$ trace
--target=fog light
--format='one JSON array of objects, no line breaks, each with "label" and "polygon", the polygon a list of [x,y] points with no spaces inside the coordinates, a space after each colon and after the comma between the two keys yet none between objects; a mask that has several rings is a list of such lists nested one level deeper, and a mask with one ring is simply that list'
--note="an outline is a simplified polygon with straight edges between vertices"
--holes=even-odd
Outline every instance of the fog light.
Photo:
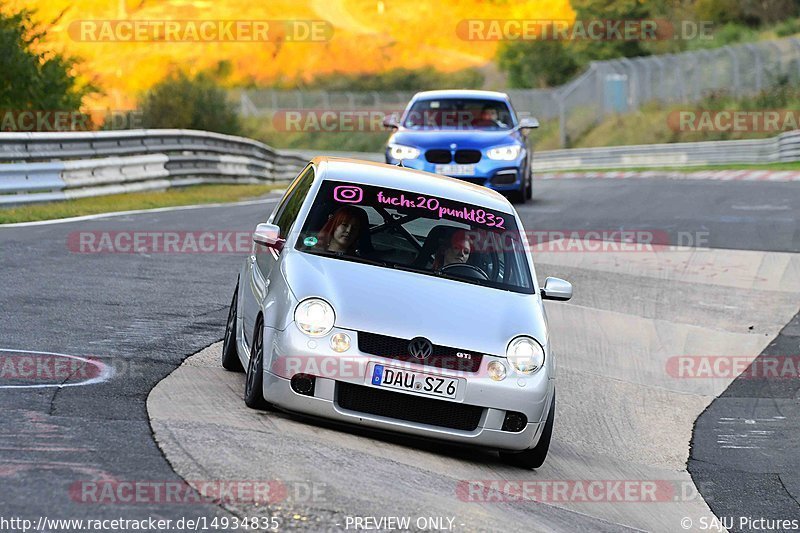
[{"label": "fog light", "polygon": [[502,428],[503,431],[516,432],[522,431],[527,426],[527,417],[523,413],[508,411],[506,414]]},{"label": "fog light", "polygon": [[331,336],[330,342],[331,348],[335,351],[339,353],[347,351],[351,345],[350,337],[344,333],[338,333]]},{"label": "fog light", "polygon": [[498,361],[492,361],[487,365],[488,373],[491,378],[496,381],[501,381],[506,378],[507,372],[506,367],[502,362]]},{"label": "fog light", "polygon": [[292,390],[299,394],[309,396],[313,396],[315,387],[315,376],[306,374],[296,374],[291,378],[290,383]]}]

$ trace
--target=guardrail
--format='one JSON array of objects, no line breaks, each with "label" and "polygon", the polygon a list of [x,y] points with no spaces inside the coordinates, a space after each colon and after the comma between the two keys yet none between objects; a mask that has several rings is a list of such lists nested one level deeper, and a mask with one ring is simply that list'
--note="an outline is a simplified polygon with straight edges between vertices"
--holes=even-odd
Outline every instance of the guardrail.
[{"label": "guardrail", "polygon": [[768,139],[694,142],[620,146],[542,151],[534,154],[532,167],[534,171],[553,171],[571,169],[685,167],[728,164],[756,164],[800,161],[800,131],[792,131]]},{"label": "guardrail", "polygon": [[246,138],[192,130],[127,130],[110,132],[0,133],[0,205],[53,201],[92,196],[160,189],[204,183],[253,183],[291,179],[308,161],[294,154],[282,153],[262,143]]},{"label": "guardrail", "polygon": [[[311,157],[310,152],[281,152],[251,139],[192,130],[129,130],[112,132],[26,133],[0,133],[0,205],[20,204],[159,189],[205,183],[254,183],[292,179]],[[612,168],[641,168],[784,162],[800,161],[800,131],[792,131],[767,139],[699,142],[573,149],[535,152],[533,162],[534,172]],[[382,154],[347,153],[348,156],[381,161]]]}]

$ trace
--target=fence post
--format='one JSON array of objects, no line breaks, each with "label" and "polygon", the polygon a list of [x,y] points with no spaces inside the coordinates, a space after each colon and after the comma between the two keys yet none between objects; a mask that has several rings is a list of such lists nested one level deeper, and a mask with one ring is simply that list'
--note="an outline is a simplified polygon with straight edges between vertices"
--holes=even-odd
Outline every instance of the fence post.
[{"label": "fence post", "polygon": [[745,44],[745,48],[749,50],[754,57],[755,65],[755,88],[757,93],[761,92],[762,86],[762,59],[760,54],[756,46],[752,44]]},{"label": "fence post", "polygon": [[738,56],[735,50],[729,45],[722,48],[722,50],[728,53],[731,59],[732,69],[732,75],[733,93],[736,97],[740,96],[741,92],[740,65]]},{"label": "fence post", "polygon": [[565,97],[559,92],[557,96],[558,101],[559,115],[559,122],[560,144],[561,148],[567,148],[568,140],[566,120],[565,105]]}]

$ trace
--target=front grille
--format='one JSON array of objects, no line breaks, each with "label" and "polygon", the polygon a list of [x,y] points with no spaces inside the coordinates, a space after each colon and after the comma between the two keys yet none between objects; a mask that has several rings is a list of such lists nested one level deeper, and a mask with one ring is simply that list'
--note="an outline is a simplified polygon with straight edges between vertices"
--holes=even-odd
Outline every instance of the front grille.
[{"label": "front grille", "polygon": [[431,150],[427,150],[425,154],[426,160],[431,163],[440,164],[447,164],[451,162],[451,153],[449,150],[437,149],[433,149]]},{"label": "front grille", "polygon": [[468,431],[477,429],[483,411],[482,407],[428,398],[342,382],[337,382],[337,405],[347,410],[446,428]]},{"label": "front grille", "polygon": [[478,163],[481,159],[481,152],[478,150],[470,150],[464,149],[462,150],[457,150],[455,154],[455,162],[459,164],[473,164]]},{"label": "front grille", "polygon": [[[409,340],[367,332],[358,332],[358,346],[360,351],[374,355],[404,361],[412,362],[433,367],[468,372],[477,372],[480,367],[483,355],[464,350],[437,345],[433,345],[432,355],[422,361],[410,355],[408,351]],[[457,357],[458,352],[469,354],[472,358]]]}]

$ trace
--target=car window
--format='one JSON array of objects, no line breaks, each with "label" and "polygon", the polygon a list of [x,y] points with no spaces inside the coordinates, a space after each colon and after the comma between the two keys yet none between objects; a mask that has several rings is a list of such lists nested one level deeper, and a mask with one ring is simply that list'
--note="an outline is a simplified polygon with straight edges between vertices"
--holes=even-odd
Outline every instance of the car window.
[{"label": "car window", "polygon": [[420,129],[428,128],[445,129],[509,129],[513,127],[513,119],[508,106],[505,102],[498,100],[471,98],[442,98],[420,100],[416,101],[405,115],[403,124],[405,128]]},{"label": "car window", "polygon": [[280,227],[280,238],[285,239],[291,229],[304,202],[314,180],[314,170],[313,166],[309,166],[291,185],[284,200],[276,213],[274,223]]},{"label": "car window", "polygon": [[330,180],[324,180],[307,215],[294,248],[303,252],[326,256],[332,259],[368,263],[380,268],[394,268],[517,292],[533,293],[533,285],[522,239],[513,215],[483,207],[413,192]]}]

